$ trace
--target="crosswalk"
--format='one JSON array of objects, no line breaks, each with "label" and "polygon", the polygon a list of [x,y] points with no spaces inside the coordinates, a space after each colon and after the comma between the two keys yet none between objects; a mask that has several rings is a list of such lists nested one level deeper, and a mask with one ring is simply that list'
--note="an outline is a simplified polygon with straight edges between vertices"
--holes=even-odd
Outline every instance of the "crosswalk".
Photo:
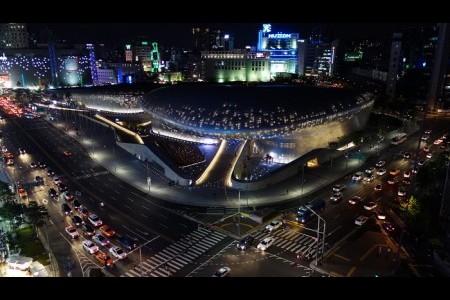
[{"label": "crosswalk", "polygon": [[175,273],[186,265],[193,262],[197,258],[223,240],[228,236],[216,231],[211,232],[210,230],[203,228],[198,228],[189,235],[170,245],[150,258],[142,262],[142,271],[140,265],[138,265],[121,275],[121,277],[140,277],[141,275],[144,277],[167,277]]},{"label": "crosswalk", "polygon": [[[274,238],[272,246],[276,246],[281,248],[285,251],[293,252],[297,254],[300,253],[303,257],[307,259],[314,259],[317,251],[317,237],[312,236],[304,233],[291,230],[277,230],[270,233],[264,229],[252,235],[255,237],[255,244],[259,243],[263,239],[270,236]],[[320,255],[322,250],[319,243],[319,250],[318,254]]]}]

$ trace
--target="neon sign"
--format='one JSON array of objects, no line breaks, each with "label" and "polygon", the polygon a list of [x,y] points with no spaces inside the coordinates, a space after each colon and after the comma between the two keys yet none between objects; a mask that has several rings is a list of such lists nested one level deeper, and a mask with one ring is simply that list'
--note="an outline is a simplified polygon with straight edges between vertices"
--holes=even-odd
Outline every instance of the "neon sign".
[{"label": "neon sign", "polygon": [[263,32],[271,32],[271,24],[263,24]]},{"label": "neon sign", "polygon": [[269,33],[268,38],[280,38],[284,39],[287,38],[291,38],[291,34],[279,33],[275,34],[270,34]]}]

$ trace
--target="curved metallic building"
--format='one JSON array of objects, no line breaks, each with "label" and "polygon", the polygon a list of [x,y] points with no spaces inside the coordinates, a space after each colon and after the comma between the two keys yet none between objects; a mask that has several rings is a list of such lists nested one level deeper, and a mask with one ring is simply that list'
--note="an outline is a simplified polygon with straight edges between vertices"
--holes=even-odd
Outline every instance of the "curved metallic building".
[{"label": "curved metallic building", "polygon": [[347,89],[291,86],[287,85],[257,85],[247,86],[225,85],[175,85],[154,90],[144,95],[142,103],[143,109],[152,116],[153,129],[164,128],[178,133],[183,132],[197,136],[233,139],[251,139],[253,153],[270,154],[277,162],[288,163],[311,150],[327,146],[329,142],[337,139],[338,137],[363,128],[367,123],[375,98],[371,93]]}]

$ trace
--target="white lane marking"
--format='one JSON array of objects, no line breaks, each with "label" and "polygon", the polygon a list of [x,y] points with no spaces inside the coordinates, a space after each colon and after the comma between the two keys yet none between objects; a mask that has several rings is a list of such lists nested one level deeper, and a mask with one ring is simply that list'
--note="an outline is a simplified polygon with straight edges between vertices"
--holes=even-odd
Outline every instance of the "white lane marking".
[{"label": "white lane marking", "polygon": [[146,215],[141,213],[142,216],[146,218],[150,218]]},{"label": "white lane marking", "polygon": [[132,208],[125,204],[123,205],[129,209],[133,209]]},{"label": "white lane marking", "polygon": [[159,214],[160,216],[166,219],[168,218],[168,217],[160,213]]},{"label": "white lane marking", "polygon": [[161,223],[157,223],[160,225],[166,228],[167,228],[169,227]]},{"label": "white lane marking", "polygon": [[133,202],[135,201],[131,198],[128,197],[126,198],[132,202]]},{"label": "white lane marking", "polygon": [[142,207],[147,210],[149,210],[151,209],[143,205]]},{"label": "white lane marking", "polygon": [[185,276],[188,277],[193,273],[195,272],[206,264],[211,260],[218,256],[219,254],[228,247],[236,241],[233,241],[225,247],[220,251],[213,256],[202,264],[200,265],[188,274]]}]

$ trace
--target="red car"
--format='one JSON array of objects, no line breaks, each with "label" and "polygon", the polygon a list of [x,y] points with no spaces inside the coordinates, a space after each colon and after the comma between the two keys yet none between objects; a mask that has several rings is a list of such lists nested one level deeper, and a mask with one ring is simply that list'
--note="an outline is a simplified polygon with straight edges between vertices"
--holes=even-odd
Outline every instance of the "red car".
[{"label": "red car", "polygon": [[72,154],[73,153],[69,151],[65,151],[63,152],[64,156],[71,156]]}]

